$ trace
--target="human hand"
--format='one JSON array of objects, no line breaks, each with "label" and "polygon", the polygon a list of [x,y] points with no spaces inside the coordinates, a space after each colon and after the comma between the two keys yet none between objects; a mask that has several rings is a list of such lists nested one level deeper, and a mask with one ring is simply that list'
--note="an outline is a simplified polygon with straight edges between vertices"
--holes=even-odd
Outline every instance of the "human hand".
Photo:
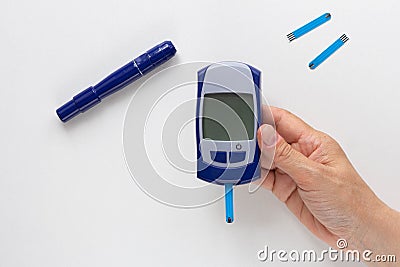
[{"label": "human hand", "polygon": [[[265,124],[261,126],[258,132],[258,141],[262,151],[261,162],[262,168],[263,186],[273,192],[279,200],[283,201],[294,215],[314,234],[332,247],[336,247],[336,241],[341,238],[347,239],[350,248],[359,249],[371,249],[372,245],[380,250],[386,248],[400,252],[400,243],[399,230],[400,223],[399,214],[384,204],[372,191],[362,179],[354,168],[337,142],[326,134],[314,129],[293,114],[281,109],[271,107],[276,129],[269,125]],[[394,243],[382,238],[382,233],[394,238]],[[275,147],[275,153],[270,167],[271,159],[265,158],[269,156]],[[391,232],[397,230],[397,237]]]}]

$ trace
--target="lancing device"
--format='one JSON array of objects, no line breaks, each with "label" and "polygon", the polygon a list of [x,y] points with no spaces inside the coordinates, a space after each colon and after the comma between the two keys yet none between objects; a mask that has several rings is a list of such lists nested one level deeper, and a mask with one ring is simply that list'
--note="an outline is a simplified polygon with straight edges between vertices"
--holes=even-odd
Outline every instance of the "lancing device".
[{"label": "lancing device", "polygon": [[132,61],[123,66],[108,76],[97,84],[86,89],[75,96],[68,102],[55,111],[62,122],[66,122],[79,114],[84,112],[102,101],[101,100],[126,86],[132,82],[138,79],[154,69],[164,63],[175,55],[176,50],[171,41],[165,41],[152,48]]}]

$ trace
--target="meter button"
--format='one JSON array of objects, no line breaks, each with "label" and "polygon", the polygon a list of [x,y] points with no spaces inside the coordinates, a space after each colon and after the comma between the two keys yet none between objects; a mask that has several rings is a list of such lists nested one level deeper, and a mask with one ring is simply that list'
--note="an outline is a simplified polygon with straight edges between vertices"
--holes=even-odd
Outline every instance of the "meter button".
[{"label": "meter button", "polygon": [[210,152],[211,154],[211,159],[216,162],[223,163],[227,163],[227,152],[212,151]]},{"label": "meter button", "polygon": [[229,161],[230,163],[234,163],[243,162],[244,161],[246,156],[246,152],[230,152],[229,155]]}]

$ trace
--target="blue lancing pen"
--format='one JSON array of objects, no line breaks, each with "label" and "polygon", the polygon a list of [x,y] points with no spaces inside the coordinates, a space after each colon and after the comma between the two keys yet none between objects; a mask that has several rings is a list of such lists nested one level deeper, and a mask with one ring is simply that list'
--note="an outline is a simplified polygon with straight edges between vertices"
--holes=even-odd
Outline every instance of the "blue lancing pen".
[{"label": "blue lancing pen", "polygon": [[309,64],[309,68],[313,70],[319,66],[321,64],[333,54],[346,43],[349,39],[344,33],[343,35],[330,46],[312,61]]},{"label": "blue lancing pen", "polygon": [[66,122],[78,115],[86,111],[101,102],[101,100],[123,88],[151,71],[167,61],[175,55],[176,49],[171,41],[164,41],[149,50],[112,73],[95,85],[90,87],[76,95],[72,99],[56,110],[58,116],[62,122]]},{"label": "blue lancing pen", "polygon": [[331,15],[330,13],[326,13],[321,16],[307,24],[298,29],[291,33],[287,35],[287,39],[288,38],[290,42],[296,39],[297,39],[313,30],[323,24],[327,22],[331,19]]}]

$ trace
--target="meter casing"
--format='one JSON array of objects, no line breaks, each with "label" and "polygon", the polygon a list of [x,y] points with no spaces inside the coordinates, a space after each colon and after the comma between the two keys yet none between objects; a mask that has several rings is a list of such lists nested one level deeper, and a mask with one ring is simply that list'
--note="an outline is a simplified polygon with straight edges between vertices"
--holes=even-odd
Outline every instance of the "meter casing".
[{"label": "meter casing", "polygon": [[[197,166],[197,177],[209,183],[223,184],[246,184],[256,179],[260,178],[260,150],[256,138],[261,119],[261,95],[260,86],[261,72],[257,69],[249,65],[238,62],[223,62],[210,65],[198,71],[198,87],[196,117]],[[247,94],[251,94],[253,103],[254,123],[254,128],[253,135],[247,140],[224,141],[212,140],[203,138],[203,112],[204,96],[211,94],[224,94],[222,93]]]}]

